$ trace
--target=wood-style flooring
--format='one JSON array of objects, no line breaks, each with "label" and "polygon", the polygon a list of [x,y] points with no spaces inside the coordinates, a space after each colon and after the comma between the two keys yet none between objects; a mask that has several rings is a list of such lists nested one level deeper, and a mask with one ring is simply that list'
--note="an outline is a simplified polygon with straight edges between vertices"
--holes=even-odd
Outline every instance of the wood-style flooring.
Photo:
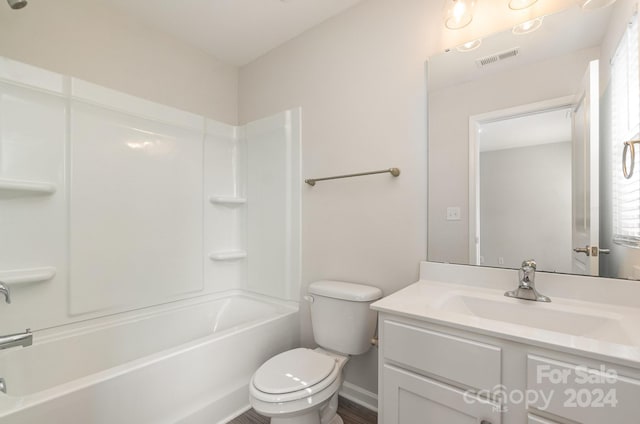
[{"label": "wood-style flooring", "polygon": [[[377,414],[370,410],[341,397],[340,396],[339,401],[338,413],[342,418],[345,424],[377,424]],[[252,409],[228,423],[230,424],[269,424],[269,419],[259,415]]]}]

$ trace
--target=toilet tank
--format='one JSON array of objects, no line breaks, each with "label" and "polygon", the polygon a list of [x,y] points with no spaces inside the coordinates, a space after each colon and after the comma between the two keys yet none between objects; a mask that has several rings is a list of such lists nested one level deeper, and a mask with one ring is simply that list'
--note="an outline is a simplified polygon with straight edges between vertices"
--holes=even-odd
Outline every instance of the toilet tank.
[{"label": "toilet tank", "polygon": [[370,304],[382,297],[382,291],[375,287],[338,281],[323,280],[310,284],[308,291],[311,303],[311,315],[314,338],[317,344],[326,349],[343,354],[358,355],[367,352],[371,346],[371,340],[375,333],[377,317],[376,312],[370,309]]}]

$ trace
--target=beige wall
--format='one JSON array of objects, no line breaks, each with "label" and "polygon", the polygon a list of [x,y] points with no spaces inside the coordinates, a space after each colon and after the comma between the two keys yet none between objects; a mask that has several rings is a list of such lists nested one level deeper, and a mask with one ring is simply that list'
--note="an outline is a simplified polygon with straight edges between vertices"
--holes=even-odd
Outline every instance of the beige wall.
[{"label": "beige wall", "polygon": [[[321,279],[337,279],[370,284],[382,288],[385,294],[391,293],[418,279],[418,262],[426,257],[426,135],[425,60],[435,41],[431,35],[436,29],[425,24],[429,15],[440,12],[440,6],[412,0],[394,2],[373,0],[351,10],[308,32],[242,69],[240,75],[240,122],[247,122],[293,106],[302,106],[303,178],[320,177],[353,172],[399,167],[402,173],[399,178],[383,175],[318,183],[315,187],[303,186],[302,261],[302,293],[310,282]],[[347,379],[371,391],[377,391],[376,357],[373,351],[363,358],[353,358],[348,365]],[[307,306],[302,307],[302,340],[305,345],[313,345]]]},{"label": "beige wall", "polygon": [[178,41],[174,38],[156,30],[144,27],[134,19],[116,13],[94,0],[33,0],[29,6],[19,11],[12,10],[5,4],[0,5],[0,55],[57,72],[70,75],[137,96],[199,114],[231,124],[237,123],[237,68],[223,64],[203,51]]},{"label": "beige wall", "polygon": [[[403,173],[397,180],[385,175],[322,183],[313,188],[303,187],[303,260],[302,293],[313,280],[332,278],[371,284],[382,288],[387,295],[418,279],[418,261],[426,259],[427,189],[427,147],[425,62],[428,57],[454,44],[468,39],[453,40],[442,25],[442,2],[419,0],[367,0],[361,4],[309,31],[241,69],[239,120],[244,123],[295,106],[301,106],[303,113],[303,177],[308,178],[398,166]],[[352,359],[347,367],[347,380],[375,393],[377,385],[376,353],[373,349],[366,357]],[[508,27],[521,18],[508,12],[496,13],[496,4],[479,2],[488,6],[479,10],[478,25],[469,29],[473,33],[487,33]],[[314,345],[306,307],[302,308],[302,340],[307,345]],[[560,9],[571,3],[563,0],[543,6]]]}]

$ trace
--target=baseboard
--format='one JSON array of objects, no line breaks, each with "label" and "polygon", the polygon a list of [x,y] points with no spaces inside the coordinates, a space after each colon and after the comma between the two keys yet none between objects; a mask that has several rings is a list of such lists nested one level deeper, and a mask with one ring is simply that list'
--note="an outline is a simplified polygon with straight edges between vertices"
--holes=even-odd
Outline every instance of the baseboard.
[{"label": "baseboard", "polygon": [[359,405],[376,412],[378,411],[378,395],[351,383],[345,381],[342,386],[339,395]]}]

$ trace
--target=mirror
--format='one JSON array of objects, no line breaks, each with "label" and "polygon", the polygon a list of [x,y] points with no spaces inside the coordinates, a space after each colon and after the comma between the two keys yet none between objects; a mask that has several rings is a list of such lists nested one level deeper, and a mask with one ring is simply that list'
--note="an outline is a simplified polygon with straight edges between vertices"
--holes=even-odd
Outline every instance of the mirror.
[{"label": "mirror", "polygon": [[613,6],[586,12],[576,6],[544,18],[541,27],[534,32],[517,36],[512,30],[483,38],[480,46],[468,51],[453,49],[428,59],[429,140],[428,261],[517,268],[523,260],[534,258],[538,263],[538,270],[640,280],[640,193],[640,171],[628,181],[622,176],[622,144],[637,135],[639,95],[635,88],[621,94],[616,89],[623,76],[639,72],[626,57],[638,57],[637,36],[630,35],[637,10],[637,0],[618,0]]}]

